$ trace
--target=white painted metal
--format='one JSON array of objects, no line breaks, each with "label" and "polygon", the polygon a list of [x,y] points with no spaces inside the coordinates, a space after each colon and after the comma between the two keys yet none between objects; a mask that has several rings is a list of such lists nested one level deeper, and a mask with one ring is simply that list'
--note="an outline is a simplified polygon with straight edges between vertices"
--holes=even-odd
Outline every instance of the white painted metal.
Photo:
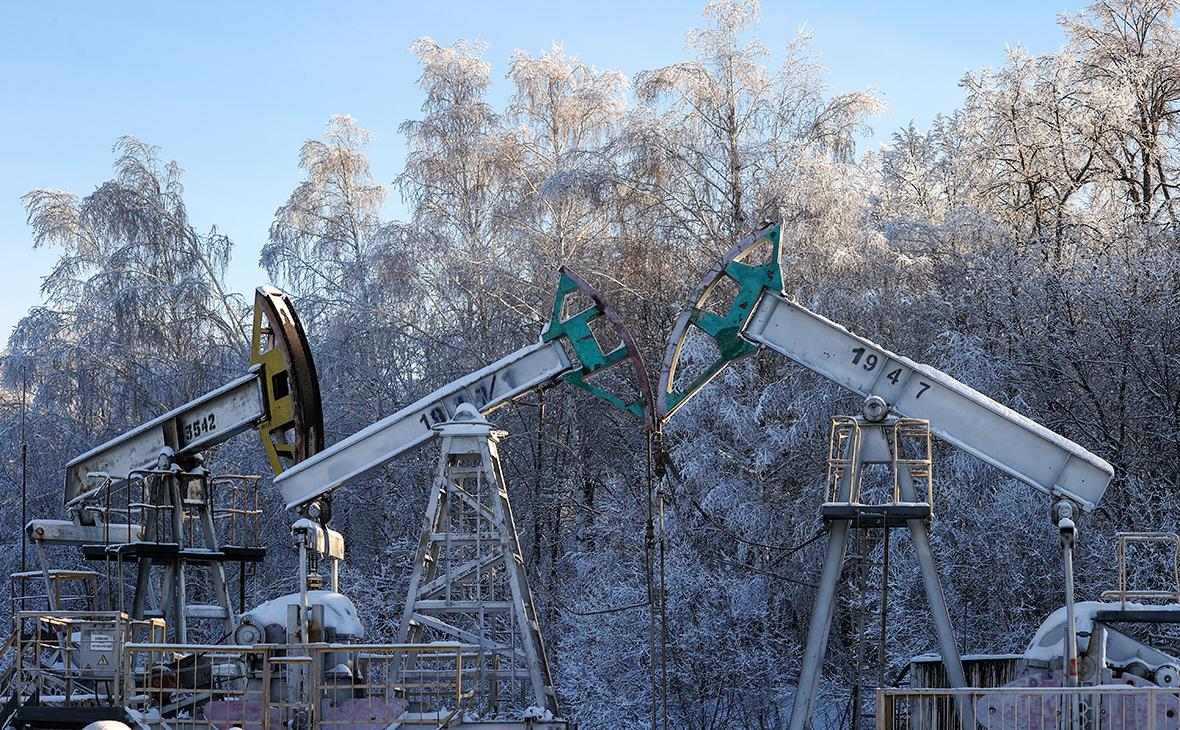
[{"label": "white painted metal", "polygon": [[142,540],[143,530],[142,525],[125,523],[81,525],[69,520],[43,519],[34,519],[29,522],[25,529],[30,539],[41,544],[80,546],[88,544],[119,543],[128,543]]},{"label": "white painted metal", "polygon": [[[1065,647],[1063,667],[1063,686],[1078,686],[1080,668],[1078,662],[1077,627],[1076,623],[1073,560],[1074,539],[1076,531],[1073,521],[1067,517],[1063,517],[1059,523],[1061,538],[1065,584],[1065,600],[1066,616]],[[1070,699],[1066,728],[1080,728],[1081,718],[1080,697],[1074,694]]]},{"label": "white painted metal", "polygon": [[[930,541],[927,522],[917,519],[907,521],[923,581],[926,597],[944,665],[949,682],[954,687],[967,687],[966,675],[955,639],[952,625]],[[917,502],[920,498],[915,489],[909,465],[897,464],[898,480],[902,499],[907,502]],[[959,711],[965,721],[967,708],[960,703]]]},{"label": "white painted metal", "polygon": [[344,539],[341,533],[321,525],[307,518],[301,518],[292,525],[291,531],[297,545],[303,543],[323,557],[336,561],[344,559]]},{"label": "white painted metal", "polygon": [[471,404],[485,414],[519,396],[554,380],[574,368],[562,345],[556,341],[537,343],[521,349],[480,370],[441,388],[283,472],[275,481],[281,492],[288,508],[296,508],[359,477],[433,437],[435,426],[451,420],[461,404]]},{"label": "white painted metal", "polygon": [[[530,592],[497,447],[501,437],[470,403],[459,406],[455,418],[439,427],[442,444],[439,465],[424,520],[399,631],[398,644],[422,644],[432,639],[457,640],[478,645],[484,650],[479,671],[484,677],[504,677],[489,683],[487,702],[498,712],[508,708],[495,707],[501,697],[529,696],[531,704],[557,714],[557,703],[534,604]],[[455,541],[451,535],[477,536],[476,540]],[[498,688],[505,680],[512,684]]]},{"label": "white painted metal", "polygon": [[838,520],[830,526],[821,574],[811,618],[795,697],[790,718],[790,729],[795,730],[805,728],[809,722],[829,638],[834,612],[836,592],[845,559],[850,527],[849,520]]},{"label": "white painted metal", "polygon": [[[809,726],[834,614],[835,600],[844,561],[849,534],[853,524],[852,519],[838,519],[829,523],[827,547],[803,656],[798,685],[789,723],[790,730],[802,730]],[[915,504],[923,502],[926,496],[917,494],[909,465],[895,461],[893,450],[901,447],[890,442],[888,432],[892,430],[894,418],[879,422],[869,422],[858,416],[857,423],[861,437],[850,440],[838,456],[852,466],[842,473],[835,502],[853,503],[859,490],[856,483],[866,465],[889,465],[895,469],[902,503]],[[966,679],[929,539],[926,521],[912,518],[906,522],[912,537],[932,621],[950,684],[955,687],[966,687]]]},{"label": "white painted metal", "polygon": [[226,617],[226,608],[220,605],[212,604],[199,604],[187,603],[184,608],[186,617],[192,618],[224,620]]},{"label": "white painted metal", "polygon": [[[1164,611],[1175,612],[1180,610],[1180,605],[1132,604],[1113,602],[1082,601],[1074,603],[1074,610],[1069,612],[1065,606],[1056,610],[1044,619],[1021,657],[1028,670],[1045,673],[1062,671],[1067,665],[1070,651],[1069,626],[1073,621],[1077,655],[1092,661],[1081,662],[1079,669],[1086,673],[1085,682],[1092,684],[1098,681],[1097,668],[1150,676],[1162,668],[1180,666],[1180,658],[1164,652],[1107,625],[1096,616],[1106,611],[1127,615],[1133,622],[1135,614],[1147,616],[1154,612]],[[1099,641],[1100,631],[1105,632],[1105,641]]]},{"label": "white painted metal", "polygon": [[90,487],[88,474],[102,474],[125,480],[131,471],[156,467],[161,452],[168,448],[177,455],[195,454],[222,442],[248,429],[264,415],[263,397],[255,365],[250,373],[125,433],[73,459],[66,468],[65,503],[69,502]]},{"label": "white painted metal", "polygon": [[743,335],[866,397],[877,395],[903,416],[930,420],[932,433],[1043,492],[1067,496],[1089,512],[1099,502],[1114,472],[1109,462],[936,369],[895,354],[770,291],[762,296]]}]

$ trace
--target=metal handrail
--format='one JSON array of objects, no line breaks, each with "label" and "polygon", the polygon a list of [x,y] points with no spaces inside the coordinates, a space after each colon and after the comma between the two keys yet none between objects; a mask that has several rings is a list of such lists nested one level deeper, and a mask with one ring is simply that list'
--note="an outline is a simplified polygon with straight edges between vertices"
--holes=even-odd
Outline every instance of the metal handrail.
[{"label": "metal handrail", "polygon": [[[883,688],[876,690],[876,730],[942,730],[946,728],[968,728],[975,730],[1175,730],[1180,727],[1180,688],[1152,687],[1121,685],[1103,685],[1080,687],[1012,687],[947,689]],[[1081,707],[1080,715],[1070,718],[1073,707]],[[959,716],[965,711],[972,720]]]},{"label": "metal handrail", "polygon": [[[1162,600],[1180,604],[1180,535],[1170,532],[1116,532],[1117,589],[1103,592],[1101,596],[1103,600],[1118,600],[1124,607],[1128,600]],[[1173,549],[1171,565],[1171,590],[1145,589],[1128,589],[1127,562],[1127,547],[1133,543],[1152,544],[1170,544]]]},{"label": "metal handrail", "polygon": [[[925,490],[919,490],[915,484],[915,492],[919,494],[924,491],[927,503],[932,507],[934,502],[933,485],[933,468],[930,423],[927,419],[899,418],[893,423],[893,456],[894,502],[900,502],[900,467],[908,468],[911,480],[916,481],[921,480],[925,481]],[[908,439],[916,439],[920,456],[907,458],[902,455],[904,442]]]},{"label": "metal handrail", "polygon": [[[853,416],[833,416],[829,441],[829,451],[825,501],[830,502],[839,502],[846,501],[855,503],[859,501],[861,475],[855,456],[859,452],[861,436],[859,424]],[[850,485],[847,501],[841,493],[841,484],[847,478]]]}]

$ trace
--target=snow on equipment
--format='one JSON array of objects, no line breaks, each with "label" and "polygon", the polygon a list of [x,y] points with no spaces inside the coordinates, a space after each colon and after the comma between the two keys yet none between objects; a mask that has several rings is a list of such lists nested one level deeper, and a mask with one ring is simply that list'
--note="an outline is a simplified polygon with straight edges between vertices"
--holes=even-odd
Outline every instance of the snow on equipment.
[{"label": "snow on equipment", "polygon": [[[550,318],[537,343],[524,347],[479,370],[441,388],[283,472],[276,480],[287,506],[326,524],[331,493],[439,434],[443,441],[437,477],[433,486],[400,627],[401,642],[422,643],[429,635],[478,647],[488,665],[491,704],[502,709],[511,705],[511,697],[527,696],[540,713],[552,719],[559,710],[529,587],[496,445],[504,434],[493,430],[483,416],[524,395],[565,381],[650,424],[654,421],[651,392],[644,363],[616,312],[582,279],[563,266]],[[599,384],[601,375],[628,365],[631,369],[631,392],[619,395]],[[573,295],[580,294],[587,305],[579,310]],[[404,671],[415,672],[412,662]]]},{"label": "snow on equipment", "polygon": [[[479,717],[477,727],[546,730],[568,727],[561,721],[513,521],[496,444],[502,436],[482,416],[526,393],[565,381],[651,424],[655,416],[644,364],[616,313],[577,274],[562,268],[550,320],[537,342],[445,387],[325,450],[320,393],[306,336],[286,295],[265,286],[256,293],[251,369],[241,377],[79,456],[66,466],[66,520],[35,519],[25,528],[39,550],[42,570],[12,576],[22,595],[39,584],[48,611],[19,611],[16,616],[13,670],[3,679],[1,723],[79,725],[98,720],[118,720],[135,727],[465,727],[466,719]],[[443,447],[398,644],[363,644],[364,629],[353,602],[340,592],[338,567],[344,556],[344,537],[329,527],[331,491],[439,434]],[[203,452],[250,428],[258,432],[286,503],[302,513],[290,529],[299,557],[298,591],[245,610],[246,564],[261,562],[266,550],[260,543],[259,477],[210,475],[203,466]],[[80,545],[84,557],[102,562],[106,572],[51,570],[46,548]],[[634,392],[618,396],[598,378],[630,364]],[[224,565],[240,563],[238,606],[231,601]],[[106,611],[97,611],[99,585],[106,585]],[[331,565],[328,579],[317,574],[324,560]],[[133,581],[124,580],[124,566],[135,566]]]},{"label": "snow on equipment", "polygon": [[256,289],[252,339],[251,364],[248,374],[105,443],[71,461],[66,468],[65,499],[67,506],[88,504],[94,483],[108,477],[120,481],[136,470],[155,467],[162,454],[172,463],[182,463],[248,429],[257,429],[275,474],[323,449],[323,419],[318,380],[306,335],[287,294],[265,285]]},{"label": "snow on equipment", "polygon": [[[653,418],[650,387],[644,363],[617,313],[591,287],[569,269],[562,267],[551,317],[538,342],[526,346],[469,375],[448,384],[280,474],[276,480],[288,508],[304,510],[339,487],[374,470],[434,436],[436,426],[453,418],[461,404],[470,404],[485,415],[523,395],[564,381],[648,422]],[[625,396],[616,395],[592,381],[605,372],[628,364],[632,367],[635,393]],[[610,327],[604,331],[617,337],[618,343],[606,352],[590,326],[601,317]],[[567,302],[574,293],[582,293],[591,303],[585,309],[567,315]]]},{"label": "snow on equipment", "polygon": [[[212,475],[203,467],[203,453],[242,432],[256,430],[275,474],[323,447],[323,421],[318,381],[306,334],[287,295],[266,286],[256,289],[249,370],[243,376],[127,432],[73,459],[65,468],[64,501],[69,519],[32,519],[25,528],[39,555],[42,570],[13,576],[14,595],[19,584],[22,610],[33,600],[43,600],[49,612],[21,610],[15,616],[16,685],[9,694],[5,715],[16,723],[82,725],[88,720],[128,719],[120,684],[127,669],[127,646],[160,645],[168,638],[184,646],[193,631],[216,642],[231,635],[245,606],[247,565],[263,561],[266,549],[259,544],[258,476]],[[51,546],[80,546],[83,557],[101,563],[105,573],[51,569],[46,551]],[[225,564],[238,563],[239,606],[230,600]],[[106,586],[105,610],[99,610],[98,585]],[[124,567],[134,568],[133,581],[124,580]],[[79,584],[87,590],[70,592],[66,586]],[[187,665],[181,677],[192,677],[194,669]]]},{"label": "snow on equipment", "polygon": [[[792,730],[808,727],[832,621],[837,588],[851,529],[909,527],[950,686],[962,688],[966,681],[929,540],[933,488],[930,434],[936,435],[1049,496],[1053,520],[1059,527],[1064,563],[1066,619],[1063,666],[1076,667],[1072,557],[1077,515],[1095,509],[1112,477],[1113,467],[1093,453],[937,370],[894,353],[793,302],[784,295],[781,268],[784,223],[773,223],[743,239],[705,276],[676,323],[666,349],[656,403],[657,420],[664,422],[732,362],[764,348],[777,352],[865,398],[862,415],[833,418],[824,520],[828,528],[828,542],[790,723]],[[689,340],[703,337],[711,343],[716,357],[685,374]],[[883,473],[886,487],[879,499],[867,498],[870,475]],[[970,705],[960,697],[948,712],[966,724]],[[859,722],[859,684],[854,690],[853,723]],[[732,294],[728,301],[717,302],[723,290]]]},{"label": "snow on equipment", "polygon": [[[1100,500],[1114,472],[1108,463],[1082,447],[1002,405],[940,371],[895,354],[788,299],[782,292],[781,265],[782,223],[774,223],[740,241],[699,284],[687,308],[678,316],[666,350],[656,403],[658,417],[664,421],[732,362],[766,347],[867,398],[878,398],[887,409],[903,417],[929,420],[932,433],[1052,497],[1066,497],[1087,512]],[[682,348],[693,332],[702,332],[714,341],[720,355],[684,387],[676,388]],[[708,301],[727,281],[739,288],[736,296],[724,312],[714,312]],[[771,251],[767,261],[752,264],[747,260],[761,249]]]},{"label": "snow on equipment", "polygon": [[[47,545],[81,545],[85,557],[110,563],[138,565],[131,616],[136,620],[163,618],[178,642],[186,642],[189,619],[214,619],[220,634],[232,628],[234,612],[227,589],[224,563],[237,561],[244,575],[246,562],[261,562],[266,552],[257,542],[257,477],[209,475],[202,465],[202,453],[240,433],[256,429],[275,474],[323,447],[323,422],[318,381],[305,332],[286,294],[266,286],[256,289],[250,367],[247,374],[72,459],[66,468],[64,499],[70,520],[34,519],[25,528],[44,561]],[[210,587],[208,603],[190,603],[186,582],[191,578]],[[49,575],[46,571],[46,592],[52,609],[59,609]],[[206,576],[190,576],[191,570],[204,570]],[[231,530],[218,529],[217,522],[227,523]],[[228,531],[229,543],[221,538]]]}]

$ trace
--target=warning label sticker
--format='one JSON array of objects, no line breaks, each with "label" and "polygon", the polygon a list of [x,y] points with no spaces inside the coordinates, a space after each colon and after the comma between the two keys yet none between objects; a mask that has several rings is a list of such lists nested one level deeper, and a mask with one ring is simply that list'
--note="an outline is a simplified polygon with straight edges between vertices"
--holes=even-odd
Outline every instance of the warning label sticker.
[{"label": "warning label sticker", "polygon": [[114,632],[96,632],[90,634],[89,642],[91,651],[103,652],[114,650]]}]

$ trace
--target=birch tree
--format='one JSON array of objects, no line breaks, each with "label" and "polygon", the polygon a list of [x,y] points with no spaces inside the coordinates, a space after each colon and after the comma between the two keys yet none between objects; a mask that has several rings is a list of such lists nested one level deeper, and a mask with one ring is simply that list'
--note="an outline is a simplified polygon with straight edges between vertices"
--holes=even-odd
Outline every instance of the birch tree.
[{"label": "birch tree", "polygon": [[[9,490],[20,482],[20,432],[28,438],[28,517],[60,517],[62,468],[71,458],[242,373],[248,358],[244,300],[227,290],[223,278],[233,244],[215,228],[203,234],[196,231],[185,205],[180,166],[161,158],[158,148],[126,136],[115,144],[114,176],[84,197],[62,190],[36,189],[23,196],[34,246],[56,249],[61,253],[41,284],[42,303],[30,309],[11,334],[1,360],[0,461],[13,467],[4,471]],[[2,517],[9,534],[21,534],[19,499]],[[18,551],[7,551],[2,566],[15,570]]]},{"label": "birch tree", "polygon": [[608,144],[617,131],[625,106],[628,79],[618,71],[601,71],[565,54],[556,43],[551,50],[534,55],[515,50],[507,75],[516,88],[508,107],[507,120],[516,123],[523,155],[521,205],[512,217],[524,242],[530,247],[527,260],[542,267],[538,278],[548,284],[550,272],[564,263],[579,268],[579,262],[591,262],[601,269],[602,253],[609,248],[612,197],[617,193],[614,161]]},{"label": "birch tree", "polygon": [[260,263],[271,277],[294,295],[316,350],[324,354],[316,359],[326,390],[336,389],[329,397],[328,432],[348,433],[389,412],[412,391],[415,378],[419,376],[413,321],[417,314],[414,261],[396,227],[384,224],[380,212],[389,190],[374,181],[366,151],[372,136],[347,115],[332,115],[323,138],[307,140],[300,149],[299,167],[305,176],[274,216],[268,243],[261,250]]},{"label": "birch tree", "polygon": [[300,149],[299,168],[305,176],[284,205],[277,210],[267,244],[262,248],[260,263],[273,278],[283,281],[286,288],[316,310],[328,307],[354,307],[370,296],[381,243],[381,225],[380,212],[388,191],[373,181],[365,149],[371,141],[371,134],[358,126],[352,116],[334,115],[329,119],[324,139],[308,139]]},{"label": "birch tree", "polygon": [[807,36],[799,35],[786,51],[786,60],[778,74],[771,74],[764,65],[770,49],[750,36],[757,21],[757,0],[713,0],[702,11],[707,25],[689,32],[688,44],[696,59],[640,73],[636,79],[636,92],[648,113],[638,118],[633,133],[645,164],[640,168],[648,179],[643,182],[687,235],[717,248],[781,211],[781,194],[758,194],[769,177],[789,179],[799,159],[798,149],[848,159],[865,117],[879,109],[879,102],[870,93],[860,92],[829,97],[821,79],[823,71],[810,55]]},{"label": "birch tree", "polygon": [[450,360],[456,352],[462,353],[456,364],[471,362],[467,357],[485,358],[502,352],[505,333],[518,331],[502,314],[526,307],[510,287],[500,286],[501,278],[519,266],[510,238],[506,214],[513,203],[521,162],[521,149],[517,137],[504,129],[501,117],[486,100],[491,68],[481,57],[485,44],[462,41],[445,47],[424,36],[411,45],[423,69],[418,83],[425,93],[421,118],[400,125],[409,146],[405,168],[395,183],[411,208],[410,233],[419,250],[421,284],[418,293],[425,298],[433,321],[465,324],[440,340],[439,361]]},{"label": "birch tree", "polygon": [[1103,0],[1090,5],[1080,13],[1062,16],[1060,22],[1070,41],[1068,52],[1075,54],[1084,68],[1084,78],[1106,93],[1107,98],[1120,100],[1117,139],[1102,152],[1136,220],[1152,223],[1164,215],[1173,226],[1177,223],[1173,200],[1177,192],[1176,142],[1177,117],[1180,113],[1180,32],[1173,22],[1180,4],[1173,0]]},{"label": "birch tree", "polygon": [[65,191],[37,189],[24,197],[35,246],[58,246],[63,253],[41,286],[45,304],[24,317],[9,341],[10,357],[32,359],[38,372],[38,399],[53,401],[79,419],[79,425],[96,437],[164,410],[205,390],[228,363],[247,360],[248,341],[242,317],[245,303],[228,292],[222,282],[233,244],[215,228],[206,234],[196,233],[184,204],[180,165],[160,160],[158,148],[126,136],[115,145],[115,176],[84,198]]}]

